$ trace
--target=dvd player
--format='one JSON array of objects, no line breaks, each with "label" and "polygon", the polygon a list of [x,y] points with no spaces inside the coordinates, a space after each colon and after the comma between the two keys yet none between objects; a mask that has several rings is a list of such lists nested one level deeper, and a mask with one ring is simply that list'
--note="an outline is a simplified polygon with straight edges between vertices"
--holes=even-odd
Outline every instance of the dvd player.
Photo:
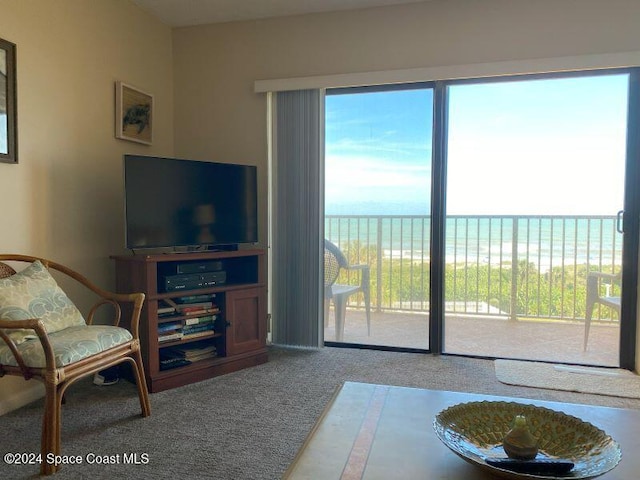
[{"label": "dvd player", "polygon": [[223,270],[222,261],[218,260],[204,260],[206,261],[183,262],[175,264],[176,270],[175,274],[189,274],[193,273],[216,272]]},{"label": "dvd player", "polygon": [[165,292],[184,290],[192,290],[210,287],[226,283],[226,271],[213,271],[215,272],[196,273],[164,276],[162,284]]}]

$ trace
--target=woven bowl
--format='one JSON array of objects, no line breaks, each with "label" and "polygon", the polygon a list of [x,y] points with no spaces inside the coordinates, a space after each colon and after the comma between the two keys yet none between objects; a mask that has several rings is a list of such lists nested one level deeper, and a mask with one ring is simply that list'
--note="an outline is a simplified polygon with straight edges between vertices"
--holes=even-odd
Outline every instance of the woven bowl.
[{"label": "woven bowl", "polygon": [[[457,404],[444,410],[436,415],[433,426],[436,434],[442,442],[454,452],[467,461],[504,478],[515,479],[553,479],[562,478],[585,479],[597,477],[614,468],[621,459],[620,447],[609,435],[591,424],[569,415],[542,407],[512,402],[490,401]],[[503,438],[511,428],[515,415],[525,415],[530,432],[538,439],[539,457],[568,460],[575,464],[574,468],[566,475],[560,477],[518,473],[489,465],[484,461],[488,457],[506,457],[502,445]]]}]

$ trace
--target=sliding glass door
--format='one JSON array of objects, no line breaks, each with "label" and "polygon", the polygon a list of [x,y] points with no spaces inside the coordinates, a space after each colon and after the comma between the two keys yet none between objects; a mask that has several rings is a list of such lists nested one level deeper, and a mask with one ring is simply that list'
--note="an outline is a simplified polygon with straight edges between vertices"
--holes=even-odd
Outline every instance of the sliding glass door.
[{"label": "sliding glass door", "polygon": [[[330,90],[326,91],[325,158],[325,238],[335,245],[325,252],[325,341],[428,350],[430,234],[430,217],[433,97],[432,86],[420,84],[397,87]],[[335,259],[331,249],[341,252],[346,263],[357,268],[341,268],[337,276],[333,275]]]},{"label": "sliding glass door", "polygon": [[440,81],[429,84],[327,90],[325,106],[325,239],[344,255],[342,269],[334,275],[325,252],[325,341],[457,354],[633,368],[635,354],[640,196],[636,187],[640,180],[640,89],[637,69],[472,80]]},{"label": "sliding glass door", "polygon": [[623,262],[623,233],[618,213],[624,209],[629,73],[452,83],[447,90],[448,103],[447,148],[444,351],[448,353],[613,366],[619,365],[621,285]]}]

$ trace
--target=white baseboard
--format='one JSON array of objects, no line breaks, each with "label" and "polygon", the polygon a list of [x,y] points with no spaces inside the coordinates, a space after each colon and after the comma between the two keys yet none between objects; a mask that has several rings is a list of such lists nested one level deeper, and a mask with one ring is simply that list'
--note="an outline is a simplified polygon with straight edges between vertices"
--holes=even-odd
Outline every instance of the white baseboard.
[{"label": "white baseboard", "polygon": [[[2,396],[0,394],[0,416],[19,408],[43,397],[44,397],[44,387],[40,382],[34,381],[30,381],[26,382],[22,379],[12,378],[23,382],[20,386],[15,388],[10,392],[4,391]],[[6,376],[2,381],[9,380]]]}]

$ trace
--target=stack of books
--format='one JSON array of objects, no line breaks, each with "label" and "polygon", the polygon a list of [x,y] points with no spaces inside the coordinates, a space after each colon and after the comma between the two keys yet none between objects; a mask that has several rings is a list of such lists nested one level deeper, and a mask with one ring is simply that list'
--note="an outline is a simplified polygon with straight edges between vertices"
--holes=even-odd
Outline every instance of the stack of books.
[{"label": "stack of books", "polygon": [[163,323],[158,325],[158,340],[160,343],[175,340],[181,339],[183,336],[183,323],[180,321],[171,322]]},{"label": "stack of books", "polygon": [[194,338],[211,334],[215,332],[215,328],[214,324],[216,317],[215,315],[209,315],[207,316],[185,319],[185,323],[182,328],[183,338]]},{"label": "stack of books", "polygon": [[202,315],[219,313],[219,308],[213,301],[215,295],[207,294],[209,295],[197,295],[181,297],[174,299],[166,299],[164,300],[170,307],[174,308],[174,312],[179,315],[188,316]]},{"label": "stack of books", "polygon": [[190,362],[194,362],[209,358],[216,357],[216,350],[215,346],[207,342],[196,342],[190,344],[174,347],[170,347],[173,353]]},{"label": "stack of books", "polygon": [[160,370],[165,370],[191,364],[191,363],[215,357],[217,355],[215,346],[205,341],[165,348],[160,351]]},{"label": "stack of books", "polygon": [[191,361],[186,359],[184,356],[174,351],[170,348],[160,349],[160,365],[159,367],[161,371],[183,366],[191,364]]},{"label": "stack of books", "polygon": [[[215,321],[220,310],[214,302],[215,294],[186,296],[173,299],[164,299],[158,306],[158,312],[159,318],[164,318],[165,322],[158,325],[158,341],[161,343],[175,340],[192,339],[210,335],[215,333]],[[169,317],[176,321],[166,321]]]}]

